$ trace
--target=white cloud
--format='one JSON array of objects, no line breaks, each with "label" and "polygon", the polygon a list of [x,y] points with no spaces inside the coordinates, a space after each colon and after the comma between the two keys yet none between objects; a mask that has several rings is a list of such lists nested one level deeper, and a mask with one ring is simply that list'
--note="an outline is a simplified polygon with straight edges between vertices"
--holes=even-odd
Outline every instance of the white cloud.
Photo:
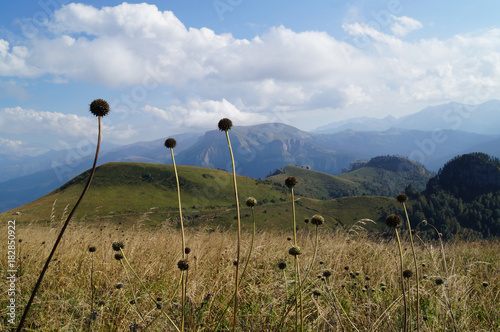
[{"label": "white cloud", "polygon": [[[157,6],[146,4],[124,4],[100,9],[88,5],[72,3],[57,10],[48,25],[53,35],[35,39],[25,47],[12,47],[4,40],[0,44],[0,75],[24,76],[50,74],[56,82],[79,80],[114,87],[144,87],[148,85],[172,88],[172,97],[178,101],[178,106],[161,109],[149,106],[141,110],[163,120],[178,120],[178,114],[188,116],[182,124],[197,127],[204,124],[192,115],[220,118],[216,113],[231,114],[243,120],[262,121],[275,111],[288,112],[319,109],[341,110],[347,111],[359,107],[385,110],[396,109],[422,102],[463,101],[476,92],[478,85],[491,89],[500,81],[500,31],[495,29],[455,36],[444,41],[436,38],[408,41],[401,38],[412,31],[422,28],[422,24],[413,18],[392,16],[393,23],[391,35],[360,23],[344,24],[344,29],[348,36],[345,40],[340,40],[324,32],[310,31],[298,33],[280,25],[252,39],[238,39],[229,34],[217,34],[206,28],[188,28],[171,12],[158,10]],[[487,99],[500,98],[497,88]],[[52,115],[51,121],[58,123],[64,120]],[[133,127],[125,131],[133,136]]]},{"label": "white cloud", "polygon": [[13,140],[7,139],[0,137],[0,154],[7,154],[14,153],[19,150],[22,146],[22,141],[17,140]]},{"label": "white cloud", "polygon": [[234,105],[225,99],[220,101],[212,100],[203,101],[191,100],[187,102],[185,106],[171,106],[163,110],[149,105],[143,108],[144,112],[152,114],[160,120],[168,120],[171,126],[179,127],[183,127],[191,129],[201,129],[208,130],[216,128],[216,125],[221,118],[230,118],[235,125],[252,125],[262,123],[269,122],[269,118],[264,115],[241,111]]},{"label": "white cloud", "polygon": [[424,28],[423,27],[422,23],[414,19],[404,16],[399,17],[392,15],[391,14],[392,19],[396,22],[392,23],[391,30],[396,36],[402,37],[413,31],[420,29]]}]

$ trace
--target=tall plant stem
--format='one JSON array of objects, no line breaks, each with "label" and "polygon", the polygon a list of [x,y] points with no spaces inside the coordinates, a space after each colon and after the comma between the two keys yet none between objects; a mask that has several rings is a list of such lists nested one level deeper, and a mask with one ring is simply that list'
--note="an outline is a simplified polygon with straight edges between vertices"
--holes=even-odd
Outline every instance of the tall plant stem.
[{"label": "tall plant stem", "polygon": [[232,165],[233,181],[235,197],[237,214],[237,251],[236,264],[235,281],[234,302],[233,323],[232,332],[236,331],[237,321],[238,300],[239,280],[239,272],[241,240],[241,219],[240,215],[239,202],[236,177],[235,166],[234,158],[229,136],[227,129],[225,132],[230,152]]},{"label": "tall plant stem", "polygon": [[[412,231],[407,211],[406,204],[403,202],[402,204],[403,206],[407,222],[409,231],[409,234],[412,251],[414,263],[415,270],[416,284],[417,309],[417,315],[416,320],[417,324],[417,332],[421,331],[420,330],[420,301],[419,280],[419,273],[417,259],[415,251],[413,239],[412,235]],[[410,323],[411,325],[411,320]]]},{"label": "tall plant stem", "polygon": [[408,331],[407,330],[407,311],[408,311],[407,307],[407,303],[405,291],[404,281],[403,270],[404,272],[403,261],[403,257],[401,243],[399,235],[397,228],[394,228],[398,244],[399,251],[400,255],[401,266],[400,271],[400,276],[402,289],[404,306],[404,322],[403,326],[404,328],[404,332]]},{"label": "tall plant stem", "polygon": [[[178,204],[180,220],[181,229],[182,247],[182,259],[185,260],[185,235],[183,221],[182,209],[180,192],[180,188],[177,170],[174,157],[173,148],[170,148],[171,156],[175,175],[176,181],[177,190]],[[186,281],[187,273],[182,273],[181,278],[182,276],[182,288],[181,305],[182,309],[181,318],[181,331],[184,332],[185,324],[185,313],[186,291]]]},{"label": "tall plant stem", "polygon": [[[303,315],[302,300],[301,283],[299,263],[298,255],[294,255],[295,273],[295,285],[296,293],[295,297],[296,301],[296,332],[298,329],[299,323],[298,325],[299,311],[300,313],[300,328],[303,332]],[[292,212],[293,224],[294,246],[297,246],[296,214],[294,200],[294,196],[293,185],[291,188]]]},{"label": "tall plant stem", "polygon": [[33,290],[30,298],[25,308],[17,329],[18,332],[21,331],[28,313],[45,274],[48,268],[54,254],[71,219],[76,210],[83,198],[89,187],[94,175],[98,157],[99,153],[101,137],[101,115],[98,118],[98,139],[95,157],[90,175],[81,195],[70,213],[67,218],[58,236],[42,270]]}]

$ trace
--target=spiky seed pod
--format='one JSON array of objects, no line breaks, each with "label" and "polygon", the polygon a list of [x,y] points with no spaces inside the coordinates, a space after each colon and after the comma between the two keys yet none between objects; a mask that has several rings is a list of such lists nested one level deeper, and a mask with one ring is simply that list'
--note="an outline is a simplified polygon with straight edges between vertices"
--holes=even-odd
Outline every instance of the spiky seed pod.
[{"label": "spiky seed pod", "polygon": [[406,270],[404,270],[403,273],[403,277],[406,279],[408,279],[412,277],[413,275],[413,271],[408,269]]},{"label": "spiky seed pod", "polygon": [[292,246],[289,250],[289,254],[293,256],[296,256],[302,254],[301,248],[298,246]]},{"label": "spiky seed pod", "polygon": [[445,281],[441,278],[436,278],[435,280],[435,284],[438,285],[438,286],[443,284],[444,282]]},{"label": "spiky seed pod", "polygon": [[124,258],[122,254],[120,253],[116,253],[114,256],[114,257],[116,260],[120,260]]},{"label": "spiky seed pod", "polygon": [[173,138],[168,138],[165,142],[164,144],[166,148],[172,148],[172,149],[176,147],[176,143],[177,144],[175,139]]},{"label": "spiky seed pod", "polygon": [[400,217],[398,215],[392,214],[386,218],[386,225],[391,228],[396,228],[400,225],[402,221]]},{"label": "spiky seed pod", "polygon": [[121,241],[116,241],[112,243],[112,249],[115,251],[119,251],[124,248],[124,243]]},{"label": "spiky seed pod", "polygon": [[324,276],[322,277],[328,278],[332,275],[331,271],[327,270],[325,270],[326,271],[323,271],[322,275]]},{"label": "spiky seed pod", "polygon": [[96,251],[96,247],[94,246],[90,246],[88,249],[89,252],[92,253]]},{"label": "spiky seed pod", "polygon": [[286,269],[287,266],[286,262],[282,262],[284,261],[278,263],[278,267],[281,271],[282,270]]},{"label": "spiky seed pod", "polygon": [[190,254],[191,250],[189,247],[186,247],[184,251],[186,255],[187,254]]},{"label": "spiky seed pod", "polygon": [[324,222],[324,217],[321,216],[321,215],[315,214],[311,219],[311,224],[318,226],[322,225]]},{"label": "spiky seed pod", "polygon": [[90,105],[90,112],[94,115],[98,117],[104,116],[108,114],[110,110],[109,105],[105,100],[101,99],[95,99]]},{"label": "spiky seed pod", "polygon": [[257,204],[257,200],[253,197],[248,197],[246,200],[246,205],[249,207],[255,207]]},{"label": "spiky seed pod", "polygon": [[180,260],[177,264],[178,268],[182,271],[185,271],[189,269],[189,265],[187,260]]},{"label": "spiky seed pod", "polygon": [[407,195],[403,193],[399,194],[398,194],[396,198],[399,203],[403,203],[407,201],[408,199]]},{"label": "spiky seed pod", "polygon": [[218,127],[220,131],[227,131],[231,129],[233,125],[231,120],[227,118],[224,118],[220,120],[218,124]]},{"label": "spiky seed pod", "polygon": [[482,284],[483,287],[488,287],[489,285],[490,284],[486,281],[485,280]]},{"label": "spiky seed pod", "polygon": [[285,179],[285,185],[289,188],[293,188],[298,182],[298,181],[294,176],[290,176]]},{"label": "spiky seed pod", "polygon": [[116,289],[122,289],[123,287],[123,283],[117,283],[115,286]]}]

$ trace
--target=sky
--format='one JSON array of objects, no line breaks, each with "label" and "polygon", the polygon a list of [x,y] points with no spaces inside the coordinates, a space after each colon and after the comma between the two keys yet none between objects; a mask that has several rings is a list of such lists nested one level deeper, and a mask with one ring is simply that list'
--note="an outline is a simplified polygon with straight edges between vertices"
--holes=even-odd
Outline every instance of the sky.
[{"label": "sky", "polygon": [[313,0],[309,1],[287,0],[168,0],[141,2],[99,1],[70,2],[63,0],[3,1],[0,5],[0,154],[15,156],[40,154],[52,150],[79,147],[96,140],[97,120],[89,113],[89,104],[98,97],[107,100],[111,107],[111,113],[103,119],[103,141],[119,145],[170,137],[186,132],[201,132],[216,129],[219,118],[229,117],[235,125],[251,125],[269,122],[285,123],[303,130],[313,130],[328,123],[363,116],[382,118],[390,115],[398,117],[416,112],[426,107],[451,102],[478,104],[491,99],[500,99],[500,22],[498,18],[500,2],[496,0],[473,1],[383,0]]}]

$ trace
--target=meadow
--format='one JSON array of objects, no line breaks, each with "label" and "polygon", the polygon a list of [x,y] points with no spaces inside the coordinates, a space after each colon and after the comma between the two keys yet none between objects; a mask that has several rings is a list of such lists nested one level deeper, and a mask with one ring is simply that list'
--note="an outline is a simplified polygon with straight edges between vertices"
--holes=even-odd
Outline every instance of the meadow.
[{"label": "meadow", "polygon": [[[180,258],[180,236],[177,228],[165,226],[154,228],[136,224],[102,223],[75,223],[70,226],[53,260],[25,325],[27,331],[137,331],[145,329],[153,331],[177,331],[167,317],[179,326],[180,310],[179,270],[177,264]],[[302,276],[312,267],[303,289],[305,331],[400,331],[404,314],[399,276],[397,243],[394,239],[351,234],[320,227],[317,258],[311,267],[314,248],[314,233],[310,230],[298,231],[298,239],[303,251],[301,258]],[[422,331],[454,331],[454,322],[457,331],[498,331],[500,324],[500,272],[500,241],[485,241],[444,243],[447,271],[443,267],[443,254],[439,242],[415,243],[420,266]],[[256,234],[254,248],[248,268],[240,286],[239,331],[294,331],[295,316],[293,304],[294,274],[292,256],[288,255],[292,233],[292,229],[280,231],[264,231]],[[190,265],[187,281],[186,331],[228,331],[232,325],[232,307],[221,317],[226,305],[231,301],[234,285],[234,265],[236,233],[216,230],[188,230],[186,234]],[[17,300],[25,303],[61,226],[59,221],[48,225],[25,224],[18,227],[19,275]],[[121,240],[124,245],[123,251],[137,277],[123,260],[117,260],[111,244]],[[413,267],[408,242],[403,239],[404,266]],[[242,247],[243,258],[248,254],[251,234],[244,231]],[[410,277],[409,284],[411,302],[415,313],[415,279]],[[3,295],[0,305],[4,313],[7,303]],[[6,270],[6,258],[1,256],[2,271]],[[8,327],[4,314],[2,331]],[[279,263],[286,263],[287,267],[280,271]],[[6,289],[6,280],[2,278],[2,289]],[[95,252],[89,252],[89,247],[95,247]],[[6,247],[2,240],[2,253]],[[257,225],[260,217],[257,209]],[[443,280],[438,286],[435,280]]]}]

